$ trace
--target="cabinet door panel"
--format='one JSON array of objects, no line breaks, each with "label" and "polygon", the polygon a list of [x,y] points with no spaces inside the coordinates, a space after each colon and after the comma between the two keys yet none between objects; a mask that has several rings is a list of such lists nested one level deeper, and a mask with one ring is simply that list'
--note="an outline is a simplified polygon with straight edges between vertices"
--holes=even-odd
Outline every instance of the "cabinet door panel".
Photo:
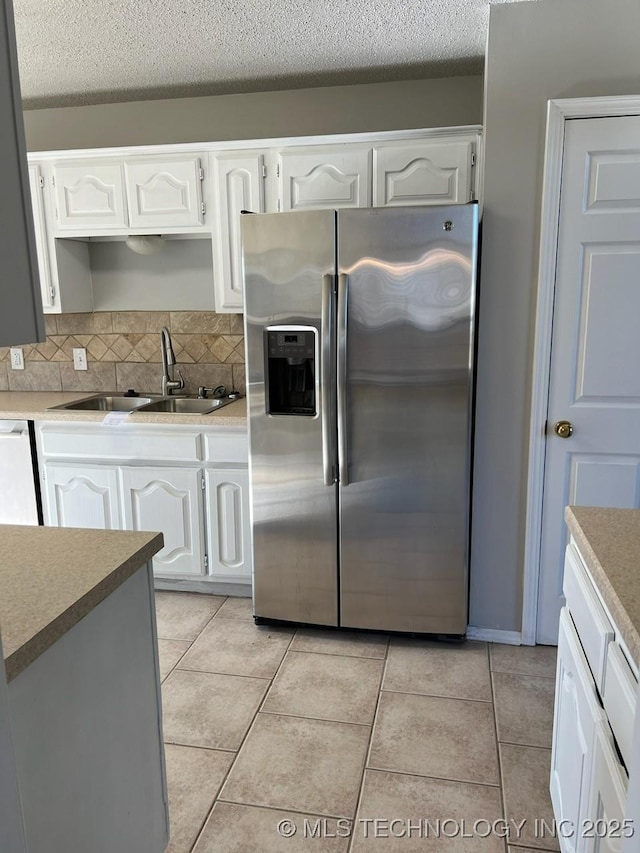
[{"label": "cabinet door panel", "polygon": [[215,191],[214,195],[216,230],[214,245],[214,282],[217,311],[226,310],[241,311],[243,304],[243,286],[240,225],[241,210],[247,210],[257,213],[264,212],[264,198],[263,155],[258,153],[219,154],[212,160],[215,177]]},{"label": "cabinet door panel", "polygon": [[340,146],[318,146],[314,148],[284,150],[280,155],[281,207],[282,211],[345,207],[365,207],[371,205],[371,149],[351,149]]},{"label": "cabinet door panel", "polygon": [[606,720],[598,725],[596,729],[593,754],[593,765],[588,810],[584,817],[595,824],[592,833],[587,832],[584,847],[584,853],[620,853],[625,839],[611,831],[613,824],[621,825],[625,818],[628,780],[626,773],[615,752],[610,730]]},{"label": "cabinet door panel", "polygon": [[[586,810],[591,774],[591,760],[596,726],[603,717],[603,713],[599,705],[593,681],[569,612],[566,607],[561,612],[556,681],[556,692],[552,748],[550,792],[556,819],[572,822],[568,824],[578,828],[580,820],[589,816]],[[560,836],[563,853],[571,853],[581,850],[585,839],[577,832],[568,837]]]},{"label": "cabinet door panel", "polygon": [[64,230],[74,230],[123,228],[127,226],[124,192],[123,169],[119,164],[77,163],[55,164],[54,169],[55,192],[58,228]]},{"label": "cabinet door panel", "polygon": [[29,165],[29,175],[37,257],[43,307],[45,311],[54,307],[55,298],[51,278],[51,270],[46,231],[44,208],[42,192],[43,192],[41,171],[38,165]]},{"label": "cabinet door panel", "polygon": [[379,206],[464,203],[470,200],[473,143],[469,141],[452,141],[424,142],[414,144],[379,146],[374,149],[374,175],[373,206]]},{"label": "cabinet door panel", "polygon": [[125,162],[125,170],[129,215],[129,221],[132,228],[155,227],[161,230],[169,227],[192,226],[200,226],[203,220],[201,186],[201,167],[199,158],[193,157],[187,159],[165,160],[151,159]]},{"label": "cabinet door panel", "polygon": [[52,526],[104,529],[121,529],[120,497],[118,485],[117,468],[105,466],[96,467],[86,466],[81,467],[60,465],[44,464],[47,504],[46,511],[47,523]]},{"label": "cabinet door panel", "polygon": [[252,566],[251,553],[249,511],[249,493],[248,470],[235,468],[210,470],[206,472],[207,486],[208,548],[210,559],[210,574],[217,576],[224,575],[250,579]]},{"label": "cabinet door panel", "polygon": [[162,468],[150,467],[122,468],[124,496],[125,525],[127,529],[146,531],[161,531],[164,536],[164,547],[153,559],[154,573],[164,575],[201,575],[204,571],[204,554],[202,538],[202,493],[200,468]]}]

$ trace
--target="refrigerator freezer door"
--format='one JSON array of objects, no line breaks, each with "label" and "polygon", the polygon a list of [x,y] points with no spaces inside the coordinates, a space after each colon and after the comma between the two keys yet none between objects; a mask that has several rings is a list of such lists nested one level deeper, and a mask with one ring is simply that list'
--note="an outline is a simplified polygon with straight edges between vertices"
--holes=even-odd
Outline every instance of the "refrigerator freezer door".
[{"label": "refrigerator freezer door", "polygon": [[325,625],[338,625],[337,502],[335,443],[335,411],[328,381],[333,373],[333,314],[335,270],[335,211],[317,211],[242,217],[242,231],[245,283],[245,308],[252,524],[254,553],[254,609],[256,616]]},{"label": "refrigerator freezer door", "polygon": [[339,491],[341,582],[341,624],[348,627],[463,635],[467,624],[467,589],[470,428],[472,384],[473,322],[477,236],[477,205],[343,211],[338,214],[338,328],[346,321],[345,385],[339,410],[340,457],[346,465]]}]

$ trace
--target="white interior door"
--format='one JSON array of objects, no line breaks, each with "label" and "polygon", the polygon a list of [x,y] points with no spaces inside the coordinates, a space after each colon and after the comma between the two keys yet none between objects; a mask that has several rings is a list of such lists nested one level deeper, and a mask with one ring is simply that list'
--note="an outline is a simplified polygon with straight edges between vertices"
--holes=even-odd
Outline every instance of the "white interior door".
[{"label": "white interior door", "polygon": [[[537,643],[556,643],[562,598],[563,556],[567,538],[563,509],[567,504],[634,508],[640,507],[640,117],[636,116],[566,120],[559,227],[547,427],[541,557],[538,602]],[[565,439],[556,434],[555,424],[563,419],[571,423],[573,433]]]}]

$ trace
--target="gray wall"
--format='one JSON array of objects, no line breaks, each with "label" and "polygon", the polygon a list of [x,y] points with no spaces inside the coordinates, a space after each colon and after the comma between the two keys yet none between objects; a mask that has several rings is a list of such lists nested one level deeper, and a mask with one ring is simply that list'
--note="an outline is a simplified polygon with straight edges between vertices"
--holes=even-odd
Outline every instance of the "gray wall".
[{"label": "gray wall", "polygon": [[316,88],[248,94],[144,101],[24,111],[28,151],[36,151],[75,148],[249,139],[478,124],[482,122],[482,77],[476,76]]},{"label": "gray wall", "polygon": [[524,547],[530,387],[546,108],[547,99],[640,93],[640,3],[635,0],[539,0],[535,3],[492,5],[485,77],[485,132],[486,146],[478,369],[474,520],[472,547],[471,624],[509,630],[520,630]]}]

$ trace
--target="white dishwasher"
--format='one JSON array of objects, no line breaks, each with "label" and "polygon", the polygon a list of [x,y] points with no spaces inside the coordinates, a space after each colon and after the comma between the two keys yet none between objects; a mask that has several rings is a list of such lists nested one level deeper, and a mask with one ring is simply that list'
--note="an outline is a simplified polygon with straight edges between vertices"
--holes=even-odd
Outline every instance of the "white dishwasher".
[{"label": "white dishwasher", "polygon": [[0,524],[13,524],[38,525],[40,521],[39,500],[37,478],[35,474],[35,458],[33,436],[28,421],[0,420]]}]

